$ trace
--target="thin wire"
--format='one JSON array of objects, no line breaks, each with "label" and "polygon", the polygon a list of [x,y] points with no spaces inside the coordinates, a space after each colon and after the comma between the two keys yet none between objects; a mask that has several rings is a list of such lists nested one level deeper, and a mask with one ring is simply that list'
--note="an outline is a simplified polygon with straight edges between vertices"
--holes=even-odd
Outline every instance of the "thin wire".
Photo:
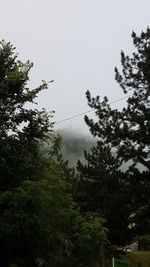
[{"label": "thin wire", "polygon": [[[75,116],[68,117],[55,123],[55,125],[58,124],[68,121],[81,116],[91,112],[94,112],[96,110],[94,109],[90,109],[92,110],[85,111],[85,112],[74,115]],[[126,96],[111,102],[109,105],[111,105],[125,99],[131,96],[132,95],[127,95],[129,96]]]}]

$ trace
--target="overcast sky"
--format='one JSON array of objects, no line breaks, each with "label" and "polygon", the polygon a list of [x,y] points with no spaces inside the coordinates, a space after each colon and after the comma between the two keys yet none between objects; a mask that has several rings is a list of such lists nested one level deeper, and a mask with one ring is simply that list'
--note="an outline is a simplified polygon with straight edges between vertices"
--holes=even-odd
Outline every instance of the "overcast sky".
[{"label": "overcast sky", "polygon": [[[89,109],[86,102],[85,96],[85,92],[88,88],[95,97],[98,94],[102,96],[107,95],[111,102],[123,96],[122,91],[116,83],[114,79],[114,66],[119,65],[121,49],[130,54],[133,50],[131,36],[132,29],[139,34],[139,33],[150,25],[150,0],[12,0],[5,0],[1,2],[0,29],[1,39],[12,42],[16,47],[20,58],[24,61],[29,59],[34,63],[34,67],[31,73],[31,86],[37,86],[43,78],[48,81],[54,79],[54,83],[49,85],[49,90],[40,94],[39,101],[39,107],[44,107],[48,110],[56,110],[54,118],[56,122],[68,117],[81,113]],[[86,132],[83,116],[60,124],[55,128],[75,128],[77,131]],[[116,107],[122,105],[121,102],[114,105]]]}]

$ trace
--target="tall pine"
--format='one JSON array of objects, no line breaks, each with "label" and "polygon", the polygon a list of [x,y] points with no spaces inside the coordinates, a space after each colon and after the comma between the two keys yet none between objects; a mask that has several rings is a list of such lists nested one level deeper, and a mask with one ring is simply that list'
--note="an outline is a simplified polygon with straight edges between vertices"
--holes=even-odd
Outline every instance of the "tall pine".
[{"label": "tall pine", "polygon": [[[101,102],[100,96],[92,97],[88,90],[86,93],[88,104],[94,110],[97,117],[96,122],[85,115],[85,121],[89,128],[93,136],[98,138],[101,145],[102,156],[106,146],[113,157],[113,154],[118,164],[113,166],[113,172],[117,170],[118,182],[123,175],[123,180],[122,194],[120,202],[120,207],[125,210],[122,215],[115,202],[112,208],[119,216],[124,216],[123,221],[128,223],[124,226],[133,231],[134,236],[146,234],[150,232],[150,200],[149,196],[150,190],[150,29],[148,28],[138,37],[134,31],[132,35],[133,44],[135,48],[131,57],[121,51],[121,63],[122,69],[120,73],[117,67],[115,69],[115,78],[124,92],[128,96],[127,101],[127,106],[120,111],[116,109],[112,109],[106,96]],[[96,153],[91,152],[90,156],[86,157],[88,163],[86,167],[79,163],[80,179],[86,181],[82,194],[86,194],[86,199],[95,199],[99,190],[101,196],[106,183],[108,187],[109,178],[103,179],[101,175],[101,171],[104,167],[106,174],[111,162],[106,154],[101,160],[99,157],[98,142],[97,144]],[[91,189],[91,185],[89,186],[91,179],[91,169],[92,171],[92,178],[97,185],[91,196],[88,192],[87,186]],[[127,164],[128,168],[120,176],[119,171],[123,169],[123,164]],[[101,198],[96,201],[100,211],[102,209]],[[119,187],[116,186],[116,194],[114,190],[114,199],[118,197]],[[113,177],[113,173],[111,173],[112,189],[116,180]],[[122,234],[118,219],[118,230],[119,232],[118,240]],[[105,201],[110,194],[107,189],[107,193],[103,197]],[[107,159],[107,168],[103,163],[105,156]],[[101,188],[96,181],[99,179],[102,183]],[[91,203],[87,206],[91,211]],[[105,208],[109,211],[109,206]],[[93,160],[92,164],[89,158]],[[110,206],[112,205],[112,201],[110,201]],[[110,232],[113,230],[110,226]],[[107,221],[109,219],[106,214]],[[98,179],[96,178],[98,172]]]}]

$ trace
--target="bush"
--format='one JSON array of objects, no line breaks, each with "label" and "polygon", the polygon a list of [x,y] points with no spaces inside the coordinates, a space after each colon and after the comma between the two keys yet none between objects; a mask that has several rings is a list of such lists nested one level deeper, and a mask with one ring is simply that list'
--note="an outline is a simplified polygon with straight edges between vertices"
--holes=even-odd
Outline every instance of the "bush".
[{"label": "bush", "polygon": [[145,236],[140,236],[139,239],[139,250],[150,250],[150,235],[143,235]]}]

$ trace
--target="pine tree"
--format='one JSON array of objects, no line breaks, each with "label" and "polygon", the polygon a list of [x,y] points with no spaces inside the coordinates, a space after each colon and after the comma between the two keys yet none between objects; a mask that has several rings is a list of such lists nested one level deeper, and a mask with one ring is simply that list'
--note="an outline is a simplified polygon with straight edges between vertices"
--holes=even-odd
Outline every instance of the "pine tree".
[{"label": "pine tree", "polygon": [[109,146],[102,144],[102,142],[98,141],[96,146],[92,148],[90,152],[85,152],[84,154],[87,164],[83,165],[79,160],[78,163],[77,168],[79,172],[79,179],[75,185],[76,190],[74,194],[76,200],[80,207],[81,212],[91,212],[100,216],[106,219],[105,225],[109,230],[108,236],[111,245],[124,245],[130,241],[130,229],[128,228],[130,211],[128,204],[128,199],[129,195],[128,188],[126,184],[124,173],[122,173],[120,169],[119,171],[120,163],[116,157],[112,152]]},{"label": "pine tree", "polygon": [[[128,197],[122,196],[126,200],[122,207],[129,206],[129,210],[123,214],[128,217],[128,223],[127,228],[133,226],[134,234],[145,234],[150,231],[150,218],[148,214],[150,214],[150,200],[149,196],[150,190],[150,29],[147,28],[146,32],[142,32],[140,36],[137,36],[135,32],[132,33],[132,37],[135,50],[131,57],[121,51],[121,60],[122,72],[120,73],[116,67],[115,70],[115,76],[116,80],[122,88],[124,93],[128,95],[127,106],[120,111],[116,109],[112,109],[106,96],[101,102],[100,96],[93,98],[88,90],[86,93],[88,104],[94,110],[97,117],[97,122],[85,116],[85,121],[94,137],[96,137],[100,140],[102,148],[109,147],[110,151],[114,151],[115,157],[119,165],[117,169],[118,170],[122,168],[123,164],[127,163],[129,165],[128,170],[124,173],[125,181],[123,191],[128,191]],[[94,168],[92,176],[95,180],[95,173],[101,172],[101,165],[102,159],[100,159],[98,165],[97,162],[99,155],[95,156],[91,153],[91,157],[93,161]],[[90,175],[88,170],[85,177],[87,181],[91,180]],[[84,176],[83,166],[79,168],[82,176]],[[103,185],[107,184],[107,178],[103,184]],[[93,193],[93,198],[95,198],[95,190]],[[88,164],[90,164],[89,158],[87,158]],[[107,162],[107,166],[109,166],[111,162]],[[86,184],[84,190],[86,193]],[[94,189],[98,191],[99,187]],[[89,204],[89,210],[92,208]],[[114,177],[111,175],[112,181]],[[101,208],[101,203],[98,204]],[[116,169],[114,165],[113,169]]]}]

